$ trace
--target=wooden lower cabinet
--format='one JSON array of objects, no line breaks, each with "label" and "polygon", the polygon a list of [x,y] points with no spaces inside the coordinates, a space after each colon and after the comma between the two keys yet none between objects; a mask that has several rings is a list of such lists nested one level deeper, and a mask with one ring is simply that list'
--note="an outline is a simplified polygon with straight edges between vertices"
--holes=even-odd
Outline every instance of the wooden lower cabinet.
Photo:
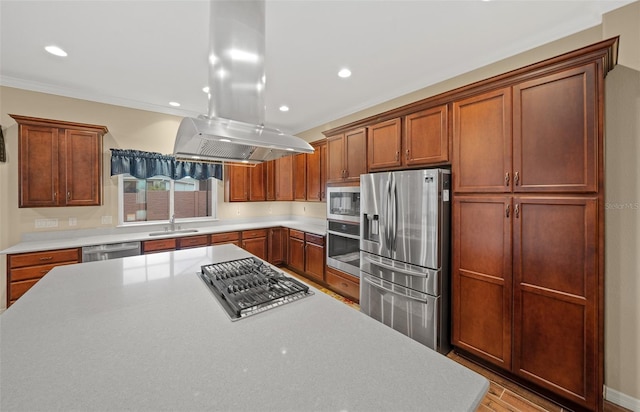
[{"label": "wooden lower cabinet", "polygon": [[178,243],[176,238],[164,238],[166,239],[161,239],[145,241],[142,242],[142,248],[143,254],[163,252],[167,251],[171,251],[176,249]]},{"label": "wooden lower cabinet", "polygon": [[287,251],[287,245],[288,229],[281,227],[277,227],[268,229],[268,262],[274,265],[280,265],[286,263]]},{"label": "wooden lower cabinet", "polygon": [[598,198],[586,196],[455,196],[453,208],[452,339],[454,346],[508,371],[516,376],[582,407],[598,410],[600,386],[598,368],[601,345],[598,320],[602,302],[599,280]]},{"label": "wooden lower cabinet", "polygon": [[305,235],[305,259],[304,270],[307,275],[311,276],[314,280],[324,281],[325,267],[325,259],[324,236],[307,233]]},{"label": "wooden lower cabinet", "polygon": [[177,239],[177,245],[179,249],[208,246],[210,243],[210,236],[205,234],[206,235],[199,235],[193,236],[181,237]]},{"label": "wooden lower cabinet", "polygon": [[327,266],[325,273],[325,280],[328,286],[336,292],[357,302],[359,302],[359,279],[334,268]]},{"label": "wooden lower cabinet", "polygon": [[240,247],[241,246],[240,237],[240,232],[225,232],[223,233],[217,233],[211,235],[211,244],[214,245],[229,244],[233,244]]},{"label": "wooden lower cabinet", "polygon": [[288,256],[288,266],[293,269],[301,273],[304,273],[305,267],[305,249],[304,232],[298,231],[299,230],[289,229]]},{"label": "wooden lower cabinet", "polygon": [[242,232],[242,236],[241,247],[250,253],[254,255],[263,260],[268,260],[268,239],[267,235],[268,229],[258,229],[254,230],[248,230]]},{"label": "wooden lower cabinet", "polygon": [[81,252],[79,248],[66,249],[16,254],[7,254],[7,308],[12,304],[34,285],[52,269],[57,266],[78,263],[81,261]]}]

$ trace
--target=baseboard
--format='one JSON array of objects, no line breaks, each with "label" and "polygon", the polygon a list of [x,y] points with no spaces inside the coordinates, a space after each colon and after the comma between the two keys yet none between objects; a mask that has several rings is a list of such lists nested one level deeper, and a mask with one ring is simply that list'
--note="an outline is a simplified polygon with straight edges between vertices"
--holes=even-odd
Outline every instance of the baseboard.
[{"label": "baseboard", "polygon": [[605,399],[610,402],[628,409],[635,412],[640,412],[640,399],[637,399],[623,393],[610,388],[605,386]]}]

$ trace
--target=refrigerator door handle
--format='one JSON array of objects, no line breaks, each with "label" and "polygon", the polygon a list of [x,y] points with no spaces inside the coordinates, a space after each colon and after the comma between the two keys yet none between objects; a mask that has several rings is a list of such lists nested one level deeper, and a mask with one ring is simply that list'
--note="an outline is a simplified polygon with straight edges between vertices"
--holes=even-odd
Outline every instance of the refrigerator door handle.
[{"label": "refrigerator door handle", "polygon": [[406,269],[395,267],[393,265],[389,265],[382,262],[378,261],[372,259],[367,256],[363,256],[364,260],[372,265],[381,267],[396,272],[400,272],[410,276],[423,278],[428,279],[429,277],[429,273],[421,273],[413,271]]},{"label": "refrigerator door handle", "polygon": [[396,290],[390,289],[384,286],[385,281],[380,281],[380,284],[371,280],[371,279],[367,277],[363,277],[362,280],[366,283],[378,289],[397,295],[401,296],[405,298],[417,301],[425,304],[425,300]]},{"label": "refrigerator door handle", "polygon": [[396,249],[397,232],[398,222],[398,203],[397,188],[395,180],[392,183],[393,200],[392,205],[392,229],[391,234],[392,238],[391,243],[392,250]]}]

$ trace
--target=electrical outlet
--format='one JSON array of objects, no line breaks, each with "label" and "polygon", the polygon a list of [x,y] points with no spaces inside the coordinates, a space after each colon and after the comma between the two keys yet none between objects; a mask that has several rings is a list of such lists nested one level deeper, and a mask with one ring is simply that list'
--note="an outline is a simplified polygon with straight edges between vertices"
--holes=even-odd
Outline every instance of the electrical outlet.
[{"label": "electrical outlet", "polygon": [[76,226],[77,224],[77,218],[73,217],[70,217],[68,221],[68,225],[71,226]]},{"label": "electrical outlet", "polygon": [[35,228],[49,228],[58,227],[58,219],[35,219]]},{"label": "electrical outlet", "polygon": [[107,225],[112,223],[112,216],[108,215],[110,216],[102,216],[101,221],[101,222],[103,225]]}]

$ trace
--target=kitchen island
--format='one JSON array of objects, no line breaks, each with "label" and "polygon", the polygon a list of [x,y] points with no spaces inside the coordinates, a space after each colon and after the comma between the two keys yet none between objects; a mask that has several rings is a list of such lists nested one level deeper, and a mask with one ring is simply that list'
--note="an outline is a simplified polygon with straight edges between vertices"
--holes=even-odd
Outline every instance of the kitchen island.
[{"label": "kitchen island", "polygon": [[489,387],[486,379],[386,326],[318,291],[312,296],[233,322],[197,274],[202,265],[252,256],[234,245],[223,245],[56,267],[0,317],[0,411],[64,410],[283,411],[330,410],[347,411],[463,411],[476,409]]}]

